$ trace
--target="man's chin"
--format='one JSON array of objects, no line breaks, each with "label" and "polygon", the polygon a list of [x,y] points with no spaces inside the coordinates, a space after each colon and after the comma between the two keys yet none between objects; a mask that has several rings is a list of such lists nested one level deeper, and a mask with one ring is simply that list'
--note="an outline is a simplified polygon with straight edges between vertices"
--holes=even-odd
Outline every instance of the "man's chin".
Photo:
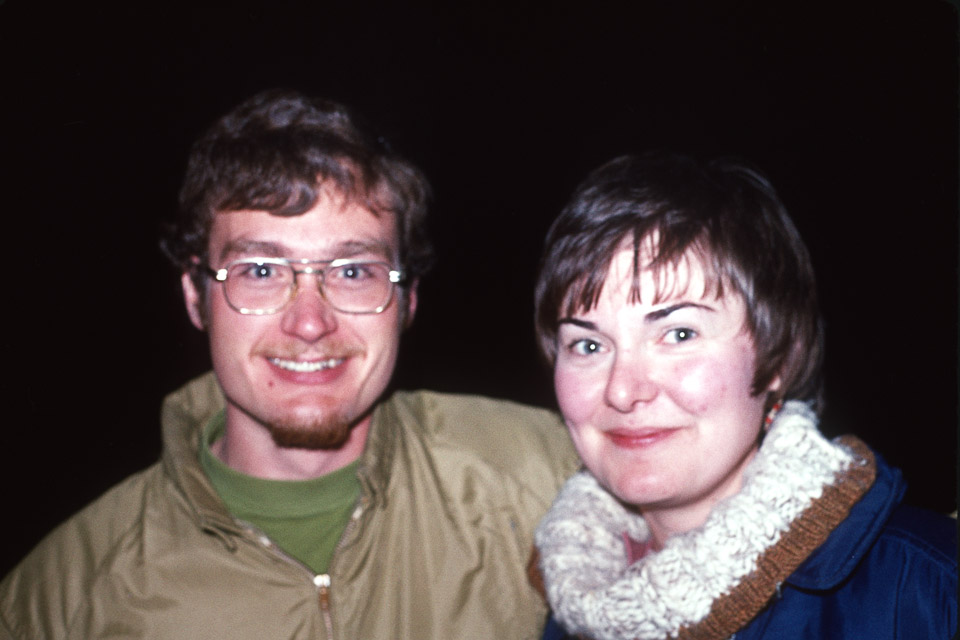
[{"label": "man's chin", "polygon": [[349,440],[352,425],[346,419],[332,419],[308,424],[274,423],[269,425],[271,435],[275,443],[280,447],[325,450],[339,449]]}]

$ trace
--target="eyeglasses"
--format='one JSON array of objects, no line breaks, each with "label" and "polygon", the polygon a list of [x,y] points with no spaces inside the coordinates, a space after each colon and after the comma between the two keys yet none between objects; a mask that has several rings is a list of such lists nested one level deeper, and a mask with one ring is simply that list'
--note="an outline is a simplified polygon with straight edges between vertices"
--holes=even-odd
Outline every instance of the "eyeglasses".
[{"label": "eyeglasses", "polygon": [[[349,259],[323,260],[251,257],[234,261],[217,270],[204,266],[209,275],[223,284],[226,301],[236,311],[245,315],[269,315],[280,311],[294,298],[297,288],[297,276],[303,274],[316,274],[319,291],[326,301],[338,311],[354,314],[379,314],[388,306],[393,296],[395,285],[403,281],[403,271],[392,268],[388,263],[373,261],[357,261]],[[305,266],[299,270],[293,265],[316,265],[326,265],[321,267]]]}]

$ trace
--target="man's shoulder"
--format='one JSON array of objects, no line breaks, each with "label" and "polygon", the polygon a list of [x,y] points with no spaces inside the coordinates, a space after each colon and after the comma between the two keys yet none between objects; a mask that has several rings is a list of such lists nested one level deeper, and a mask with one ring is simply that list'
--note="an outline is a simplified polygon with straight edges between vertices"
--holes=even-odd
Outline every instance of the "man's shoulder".
[{"label": "man's shoulder", "polygon": [[395,392],[387,402],[401,416],[421,430],[441,439],[454,438],[458,441],[479,435],[478,439],[488,443],[490,439],[527,440],[545,440],[567,444],[569,436],[560,417],[553,411],[512,401],[476,395],[444,393],[424,390]]},{"label": "man's shoulder", "polygon": [[548,464],[566,476],[573,472],[579,464],[567,431],[560,417],[552,411],[511,401],[474,395],[454,394],[420,390],[396,392],[385,404],[385,409],[409,432],[428,441],[434,447],[457,450],[461,455],[477,457],[505,470],[527,467],[532,464]]},{"label": "man's shoulder", "polygon": [[142,524],[148,487],[157,480],[161,470],[158,463],[123,480],[55,528],[0,582],[0,617],[10,628],[21,628],[24,624],[37,631],[40,627],[57,630],[57,619],[65,623],[73,608],[82,606],[108,559],[118,552]]},{"label": "man's shoulder", "polygon": [[64,547],[83,546],[91,553],[110,545],[125,534],[140,519],[147,487],[161,471],[159,462],[129,476],[106,491],[60,524],[47,535],[27,557],[39,554],[55,557]]}]

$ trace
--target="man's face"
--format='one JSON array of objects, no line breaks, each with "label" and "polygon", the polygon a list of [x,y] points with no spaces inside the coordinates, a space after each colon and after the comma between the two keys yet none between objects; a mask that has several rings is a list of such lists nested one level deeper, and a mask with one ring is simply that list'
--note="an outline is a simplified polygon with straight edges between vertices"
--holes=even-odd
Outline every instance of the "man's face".
[{"label": "man's face", "polygon": [[[241,315],[227,304],[222,284],[209,279],[205,301],[185,274],[183,283],[188,309],[195,326],[208,329],[213,366],[227,401],[227,425],[269,429],[278,445],[333,449],[344,443],[352,427],[369,418],[369,410],[386,387],[394,369],[402,327],[414,312],[416,296],[413,289],[406,299],[397,291],[388,307],[378,314],[345,314],[330,307],[317,288],[317,275],[299,275],[296,295],[283,310],[271,315]],[[216,214],[209,238],[209,265],[216,270],[237,259],[253,257],[329,260],[341,258],[383,261],[397,267],[398,239],[394,216],[389,211],[376,216],[358,204],[345,204],[335,195],[325,190],[315,206],[302,215],[283,217],[263,211],[235,211]]]},{"label": "man's face", "polygon": [[[732,292],[717,298],[706,281],[701,259],[689,254],[674,270],[667,268],[664,294],[655,301],[656,281],[648,269],[640,272],[640,299],[631,299],[633,250],[625,248],[614,257],[596,307],[560,320],[554,376],[559,404],[582,460],[604,486],[624,502],[638,507],[648,518],[660,516],[674,528],[684,530],[701,525],[715,502],[740,490],[743,469],[756,453],[763,418],[765,394],[752,395],[756,352],[751,335],[745,326],[746,313],[743,298]],[[646,264],[652,250],[649,246],[641,264]]]}]

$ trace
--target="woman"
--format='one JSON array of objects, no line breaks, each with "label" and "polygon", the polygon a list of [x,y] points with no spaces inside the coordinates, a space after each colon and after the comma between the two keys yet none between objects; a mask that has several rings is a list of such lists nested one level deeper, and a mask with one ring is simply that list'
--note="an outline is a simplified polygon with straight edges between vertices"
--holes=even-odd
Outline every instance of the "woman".
[{"label": "woman", "polygon": [[739,162],[719,161],[702,166],[684,157],[654,154],[616,159],[590,174],[549,230],[536,293],[536,325],[541,348],[552,365],[559,405],[586,469],[569,480],[537,531],[540,566],[555,619],[568,633],[593,639],[708,638],[950,638],[956,628],[956,531],[951,519],[899,505],[905,488],[899,474],[855,437],[827,441],[816,429],[821,391],[822,335],[811,258],[767,178]]}]

